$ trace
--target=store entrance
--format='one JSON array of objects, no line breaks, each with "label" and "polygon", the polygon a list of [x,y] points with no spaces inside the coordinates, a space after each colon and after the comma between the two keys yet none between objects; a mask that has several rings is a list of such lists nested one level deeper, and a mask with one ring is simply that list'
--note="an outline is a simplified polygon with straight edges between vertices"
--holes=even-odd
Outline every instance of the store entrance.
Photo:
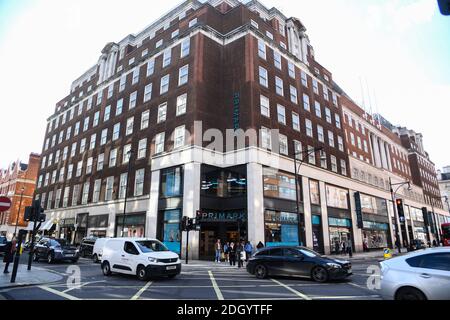
[{"label": "store entrance", "polygon": [[232,242],[237,243],[239,239],[246,240],[247,234],[247,228],[245,224],[241,225],[240,230],[241,235],[239,238],[239,230],[237,222],[223,222],[219,223],[201,223],[200,240],[199,255],[201,260],[209,260],[213,261],[215,257],[215,244],[218,238],[221,240],[222,245],[227,242]]},{"label": "store entrance", "polygon": [[329,229],[330,243],[331,248],[330,248],[332,253],[335,254],[346,253],[347,243],[350,238],[351,234],[351,230],[349,228],[337,227],[330,227]]}]

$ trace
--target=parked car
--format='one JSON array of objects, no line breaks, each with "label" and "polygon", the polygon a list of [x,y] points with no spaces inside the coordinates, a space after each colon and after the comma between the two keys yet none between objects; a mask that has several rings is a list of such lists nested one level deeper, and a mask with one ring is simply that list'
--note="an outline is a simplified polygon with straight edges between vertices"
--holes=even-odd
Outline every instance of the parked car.
[{"label": "parked car", "polygon": [[345,279],[352,274],[352,270],[350,262],[325,257],[305,247],[289,246],[282,247],[270,247],[261,249],[252,255],[247,264],[247,271],[258,278],[263,279],[269,276],[294,276],[310,278],[315,281],[320,282],[325,282],[331,280]]},{"label": "parked car", "polygon": [[45,258],[48,263],[52,263],[56,261],[64,261],[69,260],[76,264],[79,258],[79,251],[76,247],[69,244],[63,239],[43,238],[35,245],[33,252],[33,257],[34,261],[38,261]]},{"label": "parked car", "polygon": [[387,300],[450,300],[450,248],[430,248],[417,251],[385,261],[380,262],[381,268],[381,284],[380,295]]},{"label": "parked car", "polygon": [[0,254],[4,254],[6,243],[7,245],[7,238],[4,236],[0,236]]},{"label": "parked car", "polygon": [[93,260],[95,263],[99,263],[101,260],[103,252],[103,248],[106,242],[109,238],[100,238],[96,239],[93,249],[92,256]]},{"label": "parked car", "polygon": [[168,250],[166,246],[156,239],[138,238],[113,238],[107,240],[103,249],[101,268],[105,276],[110,276],[113,272],[132,275],[136,275],[139,280],[145,281],[151,277],[162,276],[168,276],[170,279],[176,277],[181,271],[181,262],[177,254]]},{"label": "parked car", "polygon": [[98,238],[92,237],[88,238],[83,238],[79,247],[80,256],[84,258],[88,257],[92,257],[93,253],[94,246],[97,239]]}]

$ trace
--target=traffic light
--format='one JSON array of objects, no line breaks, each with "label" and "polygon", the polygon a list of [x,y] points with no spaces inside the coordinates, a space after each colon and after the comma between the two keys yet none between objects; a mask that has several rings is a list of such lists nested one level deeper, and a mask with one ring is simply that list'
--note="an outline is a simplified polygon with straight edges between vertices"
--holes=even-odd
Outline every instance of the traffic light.
[{"label": "traffic light", "polygon": [[403,200],[401,199],[397,199],[396,201],[398,216],[399,216],[399,220],[403,222],[404,220],[405,222],[405,218],[403,204]]},{"label": "traffic light", "polygon": [[183,231],[187,231],[188,229],[188,222],[189,218],[185,216],[182,218],[182,222],[181,229]]},{"label": "traffic light", "polygon": [[44,209],[42,208],[39,200],[35,200],[33,203],[33,206],[26,207],[25,210],[24,216],[24,220],[28,222],[33,221],[41,222],[45,222],[46,218],[46,215],[42,213],[44,213]]}]

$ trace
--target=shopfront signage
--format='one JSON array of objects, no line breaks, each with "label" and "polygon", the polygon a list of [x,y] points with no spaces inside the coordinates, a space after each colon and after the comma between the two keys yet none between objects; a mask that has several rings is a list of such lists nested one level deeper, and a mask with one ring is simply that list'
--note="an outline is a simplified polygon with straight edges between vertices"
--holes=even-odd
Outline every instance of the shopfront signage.
[{"label": "shopfront signage", "polygon": [[197,215],[197,219],[201,222],[214,222],[221,221],[228,222],[226,221],[232,222],[236,222],[239,220],[246,221],[247,219],[247,214],[243,212],[198,212]]},{"label": "shopfront signage", "polygon": [[363,221],[362,209],[361,200],[361,195],[359,192],[355,192],[354,194],[355,202],[356,215],[357,221],[357,225],[359,229],[362,229],[363,227],[364,222]]},{"label": "shopfront signage", "polygon": [[240,120],[239,122],[240,114],[240,95],[239,93],[235,93],[233,96],[233,126],[234,130],[238,130],[240,127]]}]

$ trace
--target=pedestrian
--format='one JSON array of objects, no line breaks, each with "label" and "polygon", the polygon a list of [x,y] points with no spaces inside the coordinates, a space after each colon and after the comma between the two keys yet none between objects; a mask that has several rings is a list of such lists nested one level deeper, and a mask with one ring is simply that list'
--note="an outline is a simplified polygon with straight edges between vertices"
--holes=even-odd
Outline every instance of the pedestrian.
[{"label": "pedestrian", "polygon": [[246,261],[247,263],[253,251],[253,247],[251,243],[248,240],[247,243],[246,243],[244,248],[246,253]]},{"label": "pedestrian", "polygon": [[238,264],[238,268],[241,268],[243,265],[243,261],[245,258],[245,252],[244,247],[242,242],[241,242],[237,244],[236,249],[236,257]]},{"label": "pedestrian", "polygon": [[229,262],[229,252],[228,254],[229,244],[230,246],[229,242],[226,242],[223,247],[223,251],[226,264],[227,263]]},{"label": "pedestrian", "polygon": [[234,242],[231,242],[231,243],[228,249],[229,260],[230,262],[230,266],[235,266],[236,264],[236,251],[235,247]]},{"label": "pedestrian", "polygon": [[433,247],[437,247],[438,245],[437,246],[437,242],[434,238],[433,243]]},{"label": "pedestrian", "polygon": [[350,258],[352,257],[353,253],[352,247],[352,243],[351,239],[348,239],[347,244],[347,251]]},{"label": "pedestrian", "polygon": [[5,246],[4,253],[4,257],[3,261],[5,264],[4,270],[4,274],[8,274],[9,273],[8,269],[11,262],[12,263],[14,259],[14,254],[16,250],[16,242],[17,242],[15,238],[13,238],[12,241],[8,242]]},{"label": "pedestrian", "polygon": [[400,242],[399,238],[397,236],[395,243],[395,244],[397,248],[399,253],[401,253],[401,249]]},{"label": "pedestrian", "polygon": [[258,250],[264,248],[264,244],[260,241],[257,245],[257,247],[256,247]]},{"label": "pedestrian", "polygon": [[345,255],[347,253],[346,242],[344,241],[342,241],[342,252],[341,253]]},{"label": "pedestrian", "polygon": [[215,261],[216,263],[220,263],[221,261],[221,252],[222,248],[220,239],[218,239],[215,245]]},{"label": "pedestrian", "polygon": [[339,254],[340,250],[340,245],[339,241],[335,241],[335,250],[336,254]]}]

